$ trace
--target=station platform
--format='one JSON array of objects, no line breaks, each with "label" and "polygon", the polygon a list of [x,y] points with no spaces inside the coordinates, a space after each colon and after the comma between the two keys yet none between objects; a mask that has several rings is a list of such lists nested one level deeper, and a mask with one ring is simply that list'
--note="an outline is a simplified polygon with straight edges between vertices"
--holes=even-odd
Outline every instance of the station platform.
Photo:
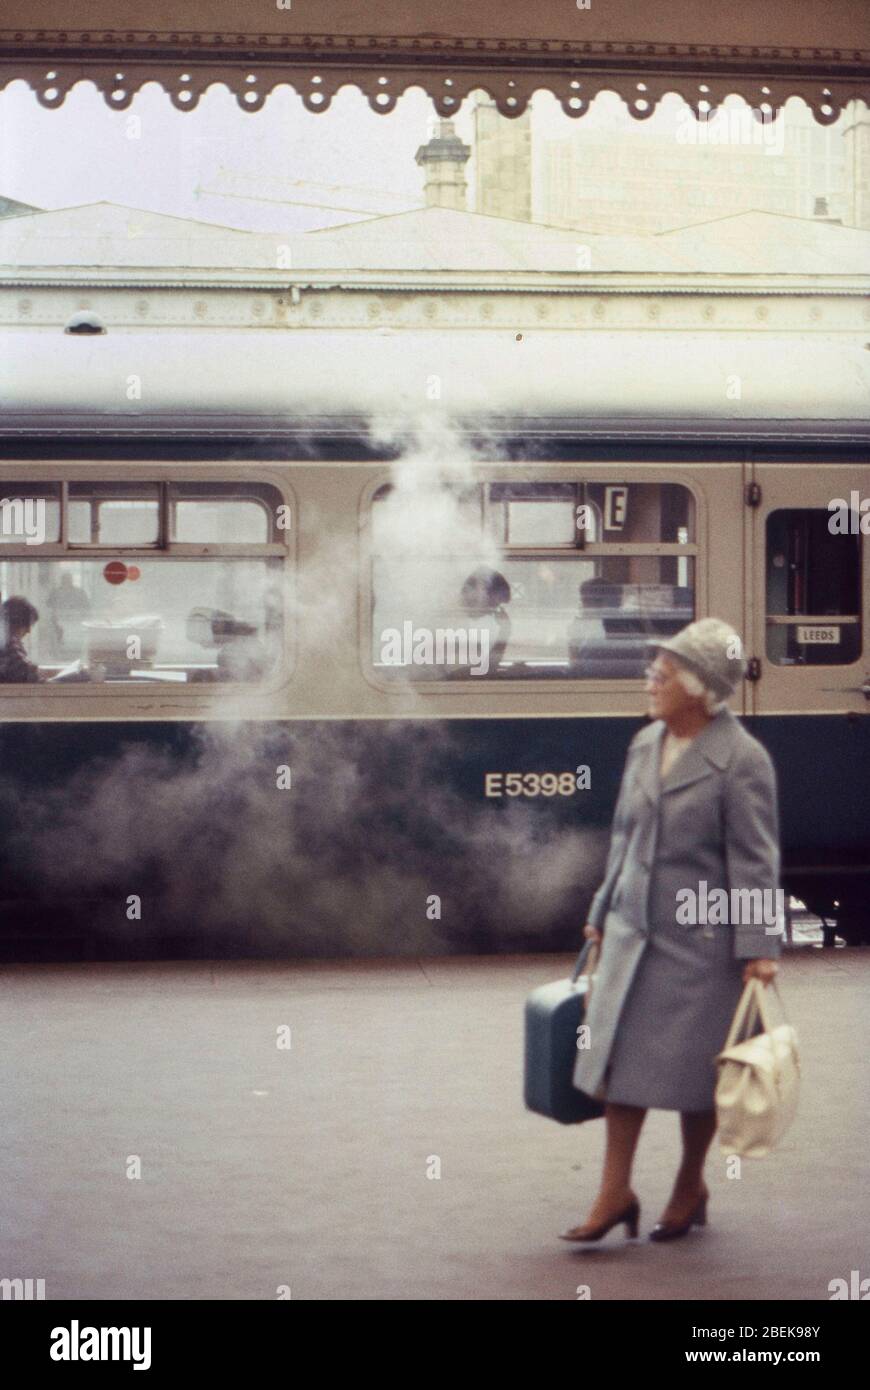
[{"label": "station platform", "polygon": [[0,1278],[45,1279],[45,1299],[316,1300],[575,1300],[586,1286],[592,1300],[829,1300],[832,1279],[870,1276],[870,1084],[870,948],[821,949],[807,944],[785,952],[778,982],[802,1045],[802,1095],[798,1118],[775,1154],[744,1162],[740,1178],[729,1177],[715,1140],[708,1159],[709,1225],[670,1245],[646,1239],[667,1199],[679,1154],[678,1116],[650,1111],[640,1142],[633,1183],[642,1203],[640,1240],[626,1241],[619,1227],[596,1246],[568,1246],[557,1233],[584,1218],[596,1189],[603,1151],[603,1122],[564,1128],[524,1110],[522,1099],[523,1002],[531,988],[566,974],[573,958],[562,955],[279,963],[13,965],[0,967],[0,1028],[4,1065],[0,1173]]}]

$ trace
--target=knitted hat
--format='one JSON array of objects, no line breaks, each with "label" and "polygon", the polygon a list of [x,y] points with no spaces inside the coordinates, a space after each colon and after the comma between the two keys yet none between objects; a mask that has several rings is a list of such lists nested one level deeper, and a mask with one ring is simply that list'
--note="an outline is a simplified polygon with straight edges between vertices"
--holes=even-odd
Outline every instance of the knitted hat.
[{"label": "knitted hat", "polygon": [[664,641],[648,640],[647,646],[666,652],[699,677],[706,687],[724,701],[731,695],[744,675],[745,663],[742,654],[742,643],[736,631],[723,621],[710,617],[691,623],[674,636]]}]

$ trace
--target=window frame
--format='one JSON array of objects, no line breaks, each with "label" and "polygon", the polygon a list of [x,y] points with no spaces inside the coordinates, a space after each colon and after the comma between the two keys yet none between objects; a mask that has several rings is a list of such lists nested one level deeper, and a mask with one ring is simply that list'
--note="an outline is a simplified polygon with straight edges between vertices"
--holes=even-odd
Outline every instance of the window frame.
[{"label": "window frame", "polygon": [[[769,602],[770,596],[771,522],[781,512],[830,514],[829,508],[818,504],[812,505],[777,506],[767,511],[764,518],[763,541],[764,573],[763,604],[764,636],[764,657],[769,666],[779,671],[806,670],[844,671],[865,663],[864,566],[867,562],[861,529],[854,533],[857,544],[857,570],[856,583],[859,612],[850,614],[774,614],[770,612]],[[837,627],[855,626],[858,630],[858,651],[855,657],[846,661],[811,661],[784,660],[771,655],[769,643],[773,630],[798,626]],[[824,649],[827,644],[814,644]]]},{"label": "window frame", "polygon": [[[38,484],[61,484],[60,541],[35,547],[24,543],[0,546],[0,560],[37,562],[55,559],[69,561],[119,557],[125,560],[152,560],[276,559],[282,562],[282,574],[294,587],[298,579],[298,496],[285,475],[266,466],[240,472],[217,463],[197,467],[181,462],[130,463],[121,459],[114,465],[103,460],[72,465],[26,460],[4,460],[0,466],[0,495],[8,497],[13,484],[26,485],[28,472]],[[291,527],[283,533],[284,539],[258,543],[176,542],[169,539],[169,494],[173,484],[210,483],[243,487],[246,483],[273,488],[283,505],[291,507]],[[45,698],[54,701],[141,700],[147,693],[152,703],[167,697],[200,706],[206,701],[227,701],[242,695],[267,696],[281,690],[298,669],[298,634],[292,618],[292,602],[285,602],[282,653],[273,673],[260,682],[107,681],[0,683],[0,703]],[[70,483],[112,484],[120,482],[158,484],[159,524],[157,544],[70,543],[66,535]]]},{"label": "window frame", "polygon": [[[645,468],[634,464],[619,465],[618,479],[611,464],[566,465],[563,461],[549,466],[537,459],[525,465],[514,460],[509,467],[498,468],[483,463],[474,467],[474,484],[506,482],[548,483],[552,482],[581,483],[675,484],[685,488],[693,498],[695,510],[695,540],[691,542],[596,542],[578,546],[564,543],[547,548],[522,546],[504,548],[510,558],[541,558],[557,562],[579,558],[686,556],[694,560],[694,621],[707,614],[707,567],[709,555],[705,493],[694,476],[681,475],[664,463]],[[360,556],[359,608],[360,666],[365,681],[381,693],[397,696],[407,691],[458,697],[478,688],[490,697],[495,691],[520,694],[538,692],[566,693],[643,691],[645,678],[564,676],[504,678],[487,675],[464,679],[446,680],[415,679],[407,682],[383,677],[373,663],[374,559],[372,514],[377,493],[394,479],[385,469],[363,489],[359,507]],[[480,523],[485,526],[487,505],[485,490]],[[428,559],[449,558],[432,554]]]}]

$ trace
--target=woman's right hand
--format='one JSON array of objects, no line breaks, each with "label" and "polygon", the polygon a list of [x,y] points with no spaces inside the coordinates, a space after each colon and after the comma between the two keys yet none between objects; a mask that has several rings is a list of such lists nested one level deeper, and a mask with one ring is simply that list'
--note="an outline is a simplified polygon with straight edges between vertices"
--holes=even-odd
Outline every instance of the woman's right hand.
[{"label": "woman's right hand", "polygon": [[603,935],[599,930],[588,924],[584,928],[584,938],[597,943],[600,945],[603,939]]}]

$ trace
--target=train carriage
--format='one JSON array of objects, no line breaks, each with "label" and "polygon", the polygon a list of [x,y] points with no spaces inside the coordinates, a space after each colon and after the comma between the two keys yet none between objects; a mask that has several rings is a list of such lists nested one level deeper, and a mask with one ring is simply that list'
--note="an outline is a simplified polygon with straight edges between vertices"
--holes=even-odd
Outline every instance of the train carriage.
[{"label": "train carriage", "polygon": [[[124,955],[377,954],[555,949],[575,943],[600,870],[627,743],[643,721],[646,641],[710,613],[728,620],[743,636],[748,675],[732,705],[775,758],[780,790],[785,886],[856,942],[870,930],[870,847],[865,810],[870,751],[870,668],[865,649],[870,480],[866,449],[870,355],[861,339],[554,331],[480,334],[438,331],[61,332],[19,329],[0,369],[0,588],[40,611],[27,643],[39,680],[0,683],[3,762],[4,949]],[[146,389],[130,402],[122,386],[134,366]],[[727,389],[735,370],[746,384],[741,399]]]}]

